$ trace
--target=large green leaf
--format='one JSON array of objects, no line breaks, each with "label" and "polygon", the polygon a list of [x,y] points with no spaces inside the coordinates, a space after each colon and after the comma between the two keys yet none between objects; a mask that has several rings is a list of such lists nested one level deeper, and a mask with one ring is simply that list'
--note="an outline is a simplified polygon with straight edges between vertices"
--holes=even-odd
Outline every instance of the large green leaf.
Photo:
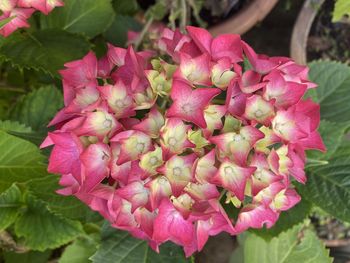
[{"label": "large green leaf", "polygon": [[45,200],[50,210],[68,218],[73,219],[84,221],[94,221],[98,214],[90,209],[83,203],[74,196],[63,196],[56,193],[55,191],[61,188],[58,183],[59,179],[59,176],[53,175],[49,175],[45,177],[32,180],[26,184],[34,195],[42,200]]},{"label": "large green leaf", "polygon": [[1,194],[0,195],[0,232],[5,229],[13,223],[14,223],[17,217],[19,212],[19,208],[22,204],[22,196],[20,191],[16,185],[12,185],[11,187]]},{"label": "large green leaf", "polygon": [[333,216],[345,221],[350,222],[350,142],[344,142],[342,146],[337,150],[329,160],[329,164],[313,167],[307,170],[308,174],[308,181],[305,186],[298,184],[297,188],[303,197],[307,199]]},{"label": "large green leaf", "polygon": [[332,19],[334,23],[342,19],[343,16],[346,15],[350,16],[350,1],[348,0],[337,0],[335,3],[335,5]]},{"label": "large green leaf", "polygon": [[25,133],[29,133],[32,132],[32,129],[23,124],[18,122],[19,121],[14,121],[6,120],[4,121],[0,120],[0,130],[10,133],[11,132]]},{"label": "large green leaf", "polygon": [[308,94],[311,95],[314,100],[321,104],[321,115],[323,119],[335,122],[342,122],[350,120],[350,70],[349,66],[337,62],[325,61],[317,61],[310,64],[310,79],[314,82],[318,84],[318,87],[309,91]]},{"label": "large green leaf", "polygon": [[61,92],[54,86],[45,86],[30,93],[21,97],[14,108],[10,111],[10,117],[12,120],[16,120],[26,125],[31,127],[34,131],[45,131],[48,123],[54,116],[57,112],[63,105],[63,98]]},{"label": "large green leaf", "polygon": [[321,136],[323,140],[327,150],[325,154],[319,151],[310,151],[307,153],[308,159],[315,160],[327,160],[331,157],[341,144],[344,137],[344,135],[350,127],[350,121],[348,122],[340,122],[338,123],[330,122],[326,120],[322,120],[318,129]]},{"label": "large green leaf", "polygon": [[47,72],[54,76],[58,76],[58,70],[63,68],[64,63],[81,58],[89,51],[90,45],[84,37],[61,30],[55,29],[49,29],[47,30],[36,31],[31,34],[27,33],[22,34],[18,33],[13,34],[5,39],[4,43],[0,46],[0,57],[10,62],[14,65],[21,68],[30,68]]},{"label": "large green leaf", "polygon": [[142,240],[134,238],[126,232],[117,230],[111,227],[107,224],[105,224],[102,229],[102,242],[99,249],[91,258],[94,263],[122,263],[126,262],[131,263],[175,263],[190,262],[186,260],[180,248],[172,243],[167,243],[162,246],[160,250],[160,254],[158,254],[152,250],[146,242]]},{"label": "large green leaf", "polygon": [[0,193],[6,189],[16,182],[25,182],[35,178],[41,177],[47,174],[46,170],[46,166],[44,163],[45,158],[41,154],[38,148],[33,144],[27,141],[8,134],[4,131],[0,131],[0,147],[1,151],[0,158]]},{"label": "large green leaf", "polygon": [[306,200],[304,198],[301,202],[291,209],[287,211],[282,212],[278,220],[275,225],[271,228],[267,229],[266,228],[250,230],[252,232],[265,239],[268,240],[279,235],[281,233],[304,221],[308,217],[309,213],[310,215],[312,204]]},{"label": "large green leaf", "polygon": [[13,121],[7,120],[5,121],[0,121],[0,130],[6,132],[11,135],[24,139],[33,143],[37,145],[39,145],[42,143],[43,139],[47,134],[47,131],[37,132],[32,131],[31,127],[28,127],[25,125],[16,121]]},{"label": "large green leaf", "polygon": [[17,236],[25,238],[25,245],[34,250],[43,251],[50,248],[51,249],[56,248],[71,241],[72,240],[83,233],[82,226],[78,221],[74,221],[55,214],[49,211],[45,203],[42,201],[35,198],[31,195],[27,195],[26,201],[27,207],[26,211],[19,217],[15,224],[15,231]]},{"label": "large green leaf", "polygon": [[65,0],[65,4],[64,8],[56,9],[48,16],[41,15],[41,23],[43,28],[60,28],[73,33],[83,33],[92,38],[104,32],[112,22],[114,17],[114,11],[110,0]]},{"label": "large green leaf", "polygon": [[[245,263],[324,263],[331,263],[333,259],[329,257],[329,251],[325,249],[324,245],[312,231],[308,229],[304,230],[299,225],[283,233],[269,241],[263,239],[254,234],[247,233],[245,238],[241,240],[240,245],[243,245],[243,255]],[[231,261],[232,263],[237,261],[235,259],[236,255],[234,254]]]},{"label": "large green leaf", "polygon": [[76,240],[72,244],[66,247],[61,257],[58,262],[59,263],[85,263],[92,262],[88,259],[96,252],[97,248],[97,244],[93,239],[89,238],[80,238]]}]

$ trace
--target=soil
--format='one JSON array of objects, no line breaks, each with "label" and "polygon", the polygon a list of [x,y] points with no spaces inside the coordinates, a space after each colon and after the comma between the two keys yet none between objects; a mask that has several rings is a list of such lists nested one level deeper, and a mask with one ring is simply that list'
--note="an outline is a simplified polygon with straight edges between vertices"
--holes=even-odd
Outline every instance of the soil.
[{"label": "soil", "polygon": [[308,41],[307,51],[307,55],[308,61],[319,59],[328,59],[341,61],[346,63],[350,63],[350,18],[346,17],[339,22],[335,23],[332,22],[332,13],[334,9],[334,0],[326,0],[322,6],[316,17],[312,26]]}]

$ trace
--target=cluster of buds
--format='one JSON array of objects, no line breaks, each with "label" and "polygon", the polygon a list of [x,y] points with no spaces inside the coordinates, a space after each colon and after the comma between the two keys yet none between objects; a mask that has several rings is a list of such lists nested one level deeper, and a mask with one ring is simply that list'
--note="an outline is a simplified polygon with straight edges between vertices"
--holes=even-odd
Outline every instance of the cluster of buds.
[{"label": "cluster of buds", "polygon": [[[78,61],[68,63],[62,72],[65,106],[50,123],[56,127],[43,143],[42,147],[53,145],[48,172],[61,174],[59,194],[74,195],[110,221],[112,226],[128,231],[134,236],[148,241],[150,246],[157,251],[160,244],[171,241],[183,247],[187,256],[202,249],[209,237],[223,231],[236,235],[250,228],[272,227],[282,211],[288,210],[301,200],[293,186],[292,181],[305,183],[305,149],[325,150],[322,140],[316,130],[320,120],[319,106],[309,99],[301,99],[307,89],[315,88],[315,84],[307,80],[308,68],[295,64],[290,58],[259,55],[237,35],[224,35],[214,38],[203,28],[187,27],[188,34],[165,29],[157,41],[158,52],[147,51],[137,52],[131,47],[124,49],[109,45],[107,55],[99,59],[92,53]],[[226,213],[228,208],[237,213]]]},{"label": "cluster of buds", "polygon": [[62,0],[0,0],[0,22],[5,22],[4,26],[0,28],[0,35],[6,37],[8,36],[19,28],[28,28],[29,24],[27,21],[32,15],[35,11],[39,11],[46,15],[48,15],[55,7],[59,6],[63,6]]}]

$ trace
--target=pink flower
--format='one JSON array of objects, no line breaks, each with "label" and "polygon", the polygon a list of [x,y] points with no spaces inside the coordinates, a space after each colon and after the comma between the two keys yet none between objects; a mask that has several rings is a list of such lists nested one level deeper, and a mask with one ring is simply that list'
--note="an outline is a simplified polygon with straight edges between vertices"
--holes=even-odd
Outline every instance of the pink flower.
[{"label": "pink flower", "polygon": [[19,28],[27,28],[30,26],[27,21],[28,18],[33,14],[35,10],[30,8],[26,9],[20,8],[15,8],[13,9],[12,9],[6,13],[6,12],[0,16],[0,21],[3,20],[10,18],[11,20],[2,27],[0,29],[0,34],[6,37],[13,33],[13,32]]},{"label": "pink flower", "polygon": [[229,34],[225,35],[221,35],[215,38],[213,38],[207,30],[190,26],[188,26],[187,30],[194,41],[203,53],[206,53],[212,56],[213,60],[217,61],[218,60],[225,57],[229,58],[232,63],[239,62],[243,60],[242,53],[242,46],[241,41],[239,35]]},{"label": "pink flower", "polygon": [[167,117],[176,117],[193,123],[197,125],[202,128],[206,128],[207,126],[204,117],[204,112],[205,108],[209,105],[209,103],[214,97],[220,93],[220,89],[208,88],[200,88],[194,89],[187,83],[181,80],[173,80],[173,86],[171,92],[171,97],[173,101],[172,105],[167,112]]},{"label": "pink flower", "polygon": [[1,0],[0,5],[0,13],[2,14],[0,17],[0,21],[8,20],[6,24],[0,28],[0,35],[7,37],[19,28],[26,28],[31,27],[27,21],[36,10],[40,11],[46,15],[52,11],[55,7],[64,6],[63,2],[60,0]]},{"label": "pink flower", "polygon": [[38,10],[46,15],[48,15],[55,7],[59,7],[64,6],[64,5],[63,1],[59,0],[18,0],[18,5],[19,7],[30,8],[30,7],[34,8]]},{"label": "pink flower", "polygon": [[[209,237],[224,231],[234,236],[251,228],[273,227],[280,214],[296,205],[301,199],[291,182],[293,177],[299,183],[306,183],[305,162],[305,150],[311,149],[326,150],[317,129],[320,121],[319,105],[303,98],[306,90],[316,86],[307,79],[307,68],[296,64],[289,58],[260,56],[236,35],[224,35],[213,39],[205,29],[188,27],[189,34],[165,29],[157,42],[160,53],[168,55],[166,62],[161,58],[151,61],[154,51],[135,52],[133,48],[123,49],[109,45],[107,54],[98,60],[92,52],[83,58],[66,64],[66,69],[61,71],[65,106],[50,123],[57,130],[50,132],[41,147],[53,145],[48,171],[61,174],[59,194],[74,195],[108,220],[113,227],[127,231],[133,236],[147,241],[151,248],[157,251],[162,243],[170,241],[182,246],[187,256],[203,248]],[[239,64],[243,58],[243,52],[253,67],[245,71]],[[228,205],[238,216],[234,218],[224,211]],[[225,209],[219,204],[225,201]]]}]

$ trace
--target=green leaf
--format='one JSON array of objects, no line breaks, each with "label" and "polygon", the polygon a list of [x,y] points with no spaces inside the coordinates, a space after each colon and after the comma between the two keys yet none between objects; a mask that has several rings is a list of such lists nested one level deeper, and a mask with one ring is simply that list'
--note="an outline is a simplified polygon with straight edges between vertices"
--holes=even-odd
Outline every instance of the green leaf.
[{"label": "green leaf", "polygon": [[340,21],[344,15],[346,15],[350,16],[350,1],[346,0],[337,0],[335,3],[335,5],[332,20],[334,22]]},{"label": "green leaf", "polygon": [[[300,225],[295,227],[283,233],[269,241],[267,241],[253,234],[247,233],[242,245],[243,245],[244,262],[249,263],[300,263],[298,262],[307,263],[331,263],[333,259],[329,257],[329,251],[325,249],[324,245],[310,229],[302,230]],[[230,261],[233,262],[234,258]]]},{"label": "green leaf", "polygon": [[17,217],[19,212],[19,208],[22,204],[22,196],[20,191],[14,183],[11,187],[1,194],[0,195],[0,232],[5,229],[13,223],[14,223]]},{"label": "green leaf", "polygon": [[122,263],[126,262],[131,263],[161,263],[165,262],[170,263],[177,263],[190,262],[184,257],[183,253],[179,247],[171,243],[167,243],[162,246],[160,250],[160,254],[158,254],[152,250],[146,242],[142,240],[134,238],[126,232],[114,229],[107,224],[105,224],[102,229],[102,242],[98,250],[91,258],[94,263]]},{"label": "green leaf", "polygon": [[93,239],[89,238],[80,238],[76,240],[72,244],[66,247],[63,253],[61,258],[59,259],[58,263],[83,263],[92,262],[88,259],[96,252],[97,248],[97,244]]},{"label": "green leaf", "polygon": [[18,121],[26,125],[31,127],[34,131],[46,131],[46,127],[49,122],[63,105],[63,97],[61,92],[54,86],[46,86],[33,91],[30,93],[21,97],[14,108],[10,111],[10,119]]},{"label": "green leaf", "polygon": [[302,222],[307,218],[311,211],[311,207],[312,207],[311,203],[304,199],[302,199],[301,202],[291,209],[287,211],[283,211],[275,225],[271,228],[267,229],[266,228],[260,229],[255,229],[250,231],[266,240],[270,240],[272,238],[277,236],[281,233],[289,229]]},{"label": "green leaf", "polygon": [[350,121],[350,94],[349,90],[350,82],[350,67],[344,64],[328,61],[318,61],[310,63],[310,79],[314,82],[318,84],[318,87],[309,91],[308,94],[317,102],[321,104],[321,117],[324,119],[335,122],[339,122]]},{"label": "green leaf", "polygon": [[[167,14],[169,9],[168,3],[166,1],[160,0],[162,1],[157,1],[154,5],[149,8],[148,9],[145,15],[148,20],[151,17],[159,21],[163,19]],[[178,14],[180,13],[179,11]]]},{"label": "green leaf", "polygon": [[50,212],[44,202],[35,198],[31,195],[27,195],[26,201],[27,205],[27,209],[18,219],[15,224],[15,232],[17,236],[25,238],[25,245],[34,250],[43,251],[47,249],[53,249],[69,242],[83,233],[81,224],[77,221],[70,220]]},{"label": "green leaf", "polygon": [[140,8],[138,4],[137,0],[113,0],[112,2],[115,12],[122,15],[127,15],[131,16],[135,14],[139,11]]},{"label": "green leaf", "polygon": [[307,153],[308,159],[321,160],[327,160],[331,157],[341,144],[342,141],[344,137],[344,135],[350,127],[350,122],[342,122],[338,123],[330,122],[326,120],[322,120],[321,122],[318,130],[323,140],[327,150],[326,154],[318,151],[310,151]]},{"label": "green leaf", "polygon": [[306,198],[317,206],[333,216],[345,221],[350,222],[350,143],[344,143],[333,155],[329,160],[329,164],[325,165],[313,167],[307,170],[308,174],[308,182],[304,185],[297,185],[298,191],[302,196],[304,198]]},{"label": "green leaf", "polygon": [[0,58],[3,58],[19,68],[29,68],[43,71],[49,73],[53,76],[59,77],[58,70],[63,68],[66,62],[78,59],[84,56],[89,51],[90,45],[84,37],[61,30],[51,29],[46,30],[36,31],[32,34],[26,33],[21,34],[17,33],[13,34],[5,39],[4,43],[0,47]]},{"label": "green leaf", "polygon": [[0,130],[0,147],[1,151],[0,158],[0,193],[6,189],[16,182],[25,182],[35,178],[41,177],[47,174],[46,170],[46,166],[44,163],[45,158],[41,154],[38,148],[33,144],[25,140],[15,137],[4,132]]},{"label": "green leaf", "polygon": [[142,27],[135,19],[129,16],[120,15],[116,15],[115,19],[111,25],[104,34],[106,40],[114,45],[119,46],[125,46],[127,41],[127,35],[128,31],[139,31],[143,28]]},{"label": "green leaf", "polygon": [[7,132],[11,132],[28,133],[32,132],[32,129],[23,124],[18,122],[19,121],[12,121],[8,120],[2,121],[0,119],[0,130]]},{"label": "green leaf", "polygon": [[56,193],[55,191],[61,188],[58,183],[59,179],[59,176],[53,175],[49,175],[42,178],[38,178],[26,183],[27,186],[34,195],[47,203],[49,210],[59,214],[65,217],[72,219],[84,221],[93,221],[97,217],[97,213],[93,211],[86,205],[75,197],[73,196],[63,196]]},{"label": "green leaf", "polygon": [[44,137],[47,135],[47,131],[39,132],[33,132],[31,128],[24,125],[16,121],[11,121],[8,120],[4,121],[0,121],[0,130],[4,131],[11,135],[24,139],[33,143],[39,146],[43,141]]},{"label": "green leaf", "polygon": [[114,11],[110,0],[65,0],[65,7],[56,9],[48,16],[41,15],[41,24],[43,28],[60,28],[72,33],[83,33],[87,36],[92,38],[104,32],[112,22],[114,17]]},{"label": "green leaf", "polygon": [[4,255],[5,263],[47,263],[51,255],[52,251],[48,250],[47,251],[41,252],[35,251],[31,251],[27,253],[20,253],[22,254],[12,252],[8,252],[4,253]]},{"label": "green leaf", "polygon": [[13,17],[9,17],[4,19],[0,21],[0,29],[3,27],[13,19],[16,17],[14,15]]}]

